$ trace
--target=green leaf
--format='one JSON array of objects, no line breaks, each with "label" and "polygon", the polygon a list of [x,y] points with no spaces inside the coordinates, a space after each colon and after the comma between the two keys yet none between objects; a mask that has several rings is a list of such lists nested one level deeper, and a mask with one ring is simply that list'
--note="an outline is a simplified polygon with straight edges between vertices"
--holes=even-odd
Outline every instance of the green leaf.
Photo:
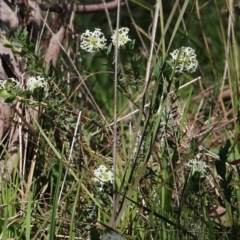
[{"label": "green leaf", "polygon": [[10,44],[4,44],[3,46],[7,48],[12,48],[14,47]]},{"label": "green leaf", "polygon": [[23,45],[19,42],[13,42],[15,41],[11,42],[11,45],[15,47],[18,47],[23,48]]},{"label": "green leaf", "polygon": [[153,69],[153,77],[154,75],[157,79],[159,77],[160,71],[160,66],[157,64],[156,64]]},{"label": "green leaf", "polygon": [[25,38],[27,38],[28,34],[28,31],[26,26],[25,28],[24,28],[22,33]]},{"label": "green leaf", "polygon": [[218,175],[224,180],[226,179],[226,164],[229,153],[229,149],[231,145],[229,138],[226,142],[224,147],[220,149],[219,153],[220,161],[215,161],[215,164]]},{"label": "green leaf", "polygon": [[1,99],[5,99],[12,96],[6,89],[0,89],[0,97]]},{"label": "green leaf", "polygon": [[110,43],[107,51],[107,55],[111,52],[113,44],[111,42],[111,45]]},{"label": "green leaf", "polygon": [[16,96],[10,95],[12,96],[7,97],[4,102],[7,103],[11,103],[15,100]]}]

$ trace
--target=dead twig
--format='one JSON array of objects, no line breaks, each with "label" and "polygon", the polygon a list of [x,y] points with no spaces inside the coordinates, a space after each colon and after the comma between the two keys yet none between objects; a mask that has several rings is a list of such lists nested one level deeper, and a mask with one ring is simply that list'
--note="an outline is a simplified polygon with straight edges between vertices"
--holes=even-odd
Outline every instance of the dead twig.
[{"label": "dead twig", "polygon": [[[108,2],[105,4],[101,3],[93,4],[84,4],[76,6],[74,10],[77,13],[83,13],[98,12],[105,11],[106,7],[108,10],[112,10],[116,8],[118,3],[118,0],[115,0]],[[37,1],[41,10],[46,11],[61,13],[62,13],[67,9],[71,8],[71,4],[67,5],[67,7],[61,4],[50,3],[42,1]],[[18,4],[19,5],[23,4],[22,1],[19,1]],[[124,5],[124,3],[121,4]]]}]

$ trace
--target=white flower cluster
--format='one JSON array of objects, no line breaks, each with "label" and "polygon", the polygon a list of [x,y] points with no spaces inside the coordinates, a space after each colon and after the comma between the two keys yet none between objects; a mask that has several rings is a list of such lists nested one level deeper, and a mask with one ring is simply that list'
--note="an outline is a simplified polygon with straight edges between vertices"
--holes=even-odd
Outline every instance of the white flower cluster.
[{"label": "white flower cluster", "polygon": [[118,37],[118,47],[124,46],[127,42],[131,41],[131,40],[128,36],[129,28],[125,27],[123,27],[118,30],[120,31],[114,30],[112,37],[111,37],[113,45],[115,46],[117,43],[117,35]]},{"label": "white flower cluster", "polygon": [[103,240],[125,240],[125,238],[120,235],[119,234],[112,231],[111,232],[107,232],[103,234],[102,239]]},{"label": "white flower cluster", "polygon": [[100,188],[100,192],[102,190],[104,183],[109,182],[109,180],[112,184],[113,179],[113,175],[112,171],[108,170],[106,166],[102,165],[101,165],[96,169],[94,170],[93,175],[94,173],[94,178],[92,179],[96,182],[99,182],[101,186]]},{"label": "white flower cluster", "polygon": [[[92,33],[90,30],[86,30],[86,32],[81,35],[81,41],[80,48],[88,52],[93,53],[100,50],[105,48],[106,42],[107,41],[104,35],[99,28],[95,28],[95,29]],[[112,42],[115,46],[117,43],[117,35],[118,37],[118,47],[120,47],[124,45],[131,40],[128,36],[129,28],[125,27],[118,29],[118,34],[116,30],[115,29],[111,38],[112,40]]]},{"label": "white flower cluster", "polygon": [[88,30],[86,30],[86,32],[81,35],[81,42],[80,47],[88,52],[94,53],[94,52],[104,48],[106,44],[106,39],[104,36],[104,35],[99,28],[95,28],[95,31],[92,32]]},{"label": "white flower cluster", "polygon": [[7,84],[10,83],[11,86],[18,87],[19,86],[19,82],[13,78],[9,78],[8,80],[1,80],[0,78],[0,89],[6,89],[7,88]]},{"label": "white flower cluster", "polygon": [[5,89],[7,81],[8,80],[0,80],[0,89]]},{"label": "white flower cluster", "polygon": [[186,165],[187,167],[191,168],[191,175],[194,175],[195,172],[199,172],[201,175],[202,176],[206,176],[206,172],[209,167],[206,163],[199,159],[192,159],[194,160],[190,160]]},{"label": "white flower cluster", "polygon": [[40,88],[45,88],[47,86],[47,82],[46,81],[43,77],[38,76],[36,77],[29,77],[26,84],[29,90],[33,92],[35,90],[33,89]]},{"label": "white flower cluster", "polygon": [[181,73],[185,71],[185,72],[189,72],[191,73],[195,72],[198,66],[198,62],[196,58],[195,50],[190,47],[182,47],[178,49],[177,49],[170,53],[171,57],[172,57],[173,67],[175,70],[175,72]]},{"label": "white flower cluster", "polygon": [[17,90],[17,89],[19,86],[19,82],[13,78],[9,78],[8,80],[4,80],[0,79],[0,91],[1,89],[0,96],[0,102],[3,103],[4,103],[7,98],[15,96],[15,94],[14,94]]}]

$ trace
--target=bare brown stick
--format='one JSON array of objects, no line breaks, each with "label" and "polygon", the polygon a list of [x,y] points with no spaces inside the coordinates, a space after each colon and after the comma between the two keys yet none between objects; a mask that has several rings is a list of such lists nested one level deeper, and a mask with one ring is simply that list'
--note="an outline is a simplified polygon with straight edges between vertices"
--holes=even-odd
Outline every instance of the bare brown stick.
[{"label": "bare brown stick", "polygon": [[[75,13],[83,13],[96,12],[100,12],[105,10],[106,7],[108,10],[112,10],[116,8],[117,6],[118,0],[114,0],[110,2],[108,2],[104,5],[103,3],[93,4],[79,5],[75,7]],[[66,9],[62,4],[47,3],[47,2],[38,1],[39,7],[40,5],[41,10],[46,11],[61,13],[65,11]],[[68,4],[67,9],[68,9],[71,6],[69,5]],[[122,4],[124,4],[123,2]]]},{"label": "bare brown stick", "polygon": [[237,117],[234,118],[226,122],[222,123],[223,124],[217,127],[215,127],[216,125],[210,130],[209,129],[196,135],[195,138],[197,138],[201,137],[210,132],[216,132],[222,129],[228,125],[233,123],[238,120],[240,119]]},{"label": "bare brown stick", "polygon": [[34,136],[35,136],[35,132],[32,127],[30,123],[29,124],[23,115],[22,115],[14,105],[12,105],[12,108],[14,111],[18,116],[19,117],[20,117],[23,122],[28,129],[28,130],[30,133],[31,134]]},{"label": "bare brown stick", "polygon": [[[218,96],[218,97],[217,101],[220,102],[221,100],[225,102],[226,101],[230,100],[232,96],[232,90],[230,89],[226,89],[222,91]],[[203,91],[198,95],[193,99],[203,98],[201,97],[207,98],[211,96],[213,96],[213,87],[211,87]],[[240,93],[240,88],[239,86],[238,92]]]}]

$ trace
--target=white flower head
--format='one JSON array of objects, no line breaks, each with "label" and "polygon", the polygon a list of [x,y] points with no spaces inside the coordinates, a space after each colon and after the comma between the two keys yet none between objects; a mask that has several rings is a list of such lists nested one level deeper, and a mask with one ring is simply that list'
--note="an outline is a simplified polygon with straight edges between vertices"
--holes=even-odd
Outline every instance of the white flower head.
[{"label": "white flower head", "polygon": [[170,53],[171,57],[172,57],[173,67],[175,70],[175,72],[181,73],[185,71],[188,72],[192,73],[195,72],[198,66],[198,62],[196,58],[195,50],[193,48],[189,47],[182,47],[178,49],[177,49]]},{"label": "white flower head", "polygon": [[20,85],[18,81],[13,78],[9,78],[8,80],[4,80],[0,79],[0,88],[1,92],[0,95],[0,102],[3,103],[4,103],[7,98],[15,96],[17,92]]},{"label": "white flower head", "polygon": [[112,38],[112,42],[114,46],[115,45],[117,44],[117,35],[118,35],[118,47],[120,47],[124,45],[128,42],[132,40],[128,37],[129,28],[125,27],[121,27],[123,28],[119,28],[118,33],[118,34],[117,34],[117,30],[114,30],[113,34],[111,38]]},{"label": "white flower head", "polygon": [[194,175],[195,172],[199,172],[201,175],[202,176],[206,176],[206,172],[209,167],[206,163],[199,159],[193,159],[189,161],[186,165],[187,167],[191,168],[191,175]]},{"label": "white flower head", "polygon": [[0,78],[0,89],[6,89],[9,83],[12,87],[18,87],[19,86],[19,82],[13,78],[9,78],[8,80],[1,80]]},{"label": "white flower head", "polygon": [[108,170],[105,165],[101,165],[96,169],[94,170],[93,175],[94,173],[94,178],[92,179],[96,182],[99,182],[101,185],[101,187],[100,189],[101,191],[104,184],[105,183],[110,181],[112,184],[113,179],[113,175],[112,171]]},{"label": "white flower head", "polygon": [[124,240],[126,239],[119,234],[115,232],[111,231],[112,232],[108,232],[104,233],[101,240]]},{"label": "white flower head", "polygon": [[106,44],[106,39],[101,31],[102,30],[98,28],[94,28],[96,29],[92,32],[88,30],[86,30],[86,32],[81,35],[81,41],[80,48],[88,52],[93,53],[99,50],[104,48]]},{"label": "white flower head", "polygon": [[0,89],[5,89],[6,87],[7,80],[4,80],[0,79]]},{"label": "white flower head", "polygon": [[47,86],[47,82],[46,81],[43,77],[38,76],[36,77],[29,77],[27,81],[27,84],[26,84],[29,90],[33,92],[35,90],[33,89],[40,88],[45,88]]},{"label": "white flower head", "polygon": [[7,79],[10,80],[13,84],[14,82],[14,87],[19,87],[21,85],[19,83],[16,79],[12,78]]}]

